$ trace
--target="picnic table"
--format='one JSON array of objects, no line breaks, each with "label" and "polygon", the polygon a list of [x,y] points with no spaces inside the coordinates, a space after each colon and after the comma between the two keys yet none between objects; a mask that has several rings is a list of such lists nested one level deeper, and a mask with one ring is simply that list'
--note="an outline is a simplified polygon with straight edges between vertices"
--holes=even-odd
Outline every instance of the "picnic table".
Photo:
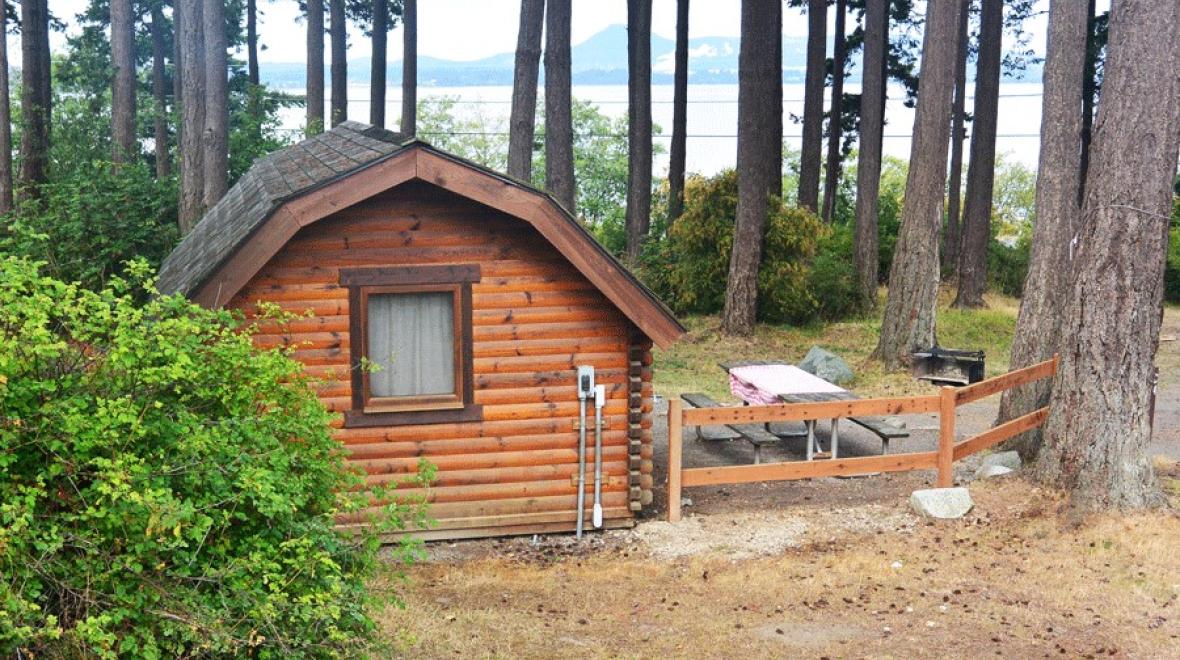
[{"label": "picnic table", "polygon": [[[774,361],[744,361],[719,364],[729,374],[733,393],[747,403],[766,405],[780,402],[791,403],[809,403],[859,399],[855,394],[793,365]],[[908,432],[875,417],[850,417],[849,420],[871,431],[882,439],[882,454],[888,453],[888,443],[891,438],[909,436]],[[821,451],[815,431],[818,420],[806,420],[807,438],[806,459],[813,460]],[[838,458],[839,429],[837,417],[831,420],[831,458]]]}]

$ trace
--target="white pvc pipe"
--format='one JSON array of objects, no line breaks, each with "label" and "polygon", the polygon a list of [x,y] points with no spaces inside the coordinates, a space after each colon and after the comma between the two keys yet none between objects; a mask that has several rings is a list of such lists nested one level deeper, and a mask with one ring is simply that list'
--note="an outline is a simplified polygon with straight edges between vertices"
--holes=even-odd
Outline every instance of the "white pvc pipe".
[{"label": "white pvc pipe", "polygon": [[603,513],[601,501],[602,469],[602,411],[605,404],[605,385],[597,385],[595,389],[595,465],[594,502],[592,520],[594,528],[601,528],[603,523]]}]

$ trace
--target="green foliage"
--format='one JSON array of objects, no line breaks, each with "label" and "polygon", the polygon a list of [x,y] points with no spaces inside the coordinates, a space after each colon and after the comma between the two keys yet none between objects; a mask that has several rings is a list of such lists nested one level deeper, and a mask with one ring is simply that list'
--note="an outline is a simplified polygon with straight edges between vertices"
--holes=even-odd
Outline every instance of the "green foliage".
[{"label": "green foliage", "polygon": [[863,298],[858,283],[854,251],[854,235],[849,225],[835,225],[830,233],[820,238],[819,245],[808,275],[807,288],[816,301],[818,317],[824,320],[836,320],[852,317],[864,310],[866,302]]},{"label": "green foliage", "polygon": [[174,178],[156,182],[147,165],[141,162],[127,164],[116,170],[110,163],[96,160],[74,162],[41,187],[41,199],[24,202],[7,221],[0,220],[0,250],[44,261],[49,272],[59,279],[81,282],[86,288],[97,289],[111,276],[122,272],[125,261],[139,256],[157,265],[171,249],[178,237],[175,222],[177,197]]},{"label": "green foliage", "polygon": [[[1180,227],[1174,226],[1169,230],[1168,250],[1165,271],[1164,299],[1170,303],[1180,303]],[[1180,198],[1177,198],[1175,209],[1180,209]],[[1174,210],[1173,218],[1177,217],[1180,213]]]},{"label": "green foliage", "polygon": [[1009,296],[1018,297],[1022,295],[1024,284],[1029,268],[1031,242],[1028,235],[1022,235],[1014,239],[1003,240],[991,239],[988,245],[988,287]]},{"label": "green foliage", "polygon": [[[328,425],[330,416],[309,387],[298,363],[277,350],[255,350],[248,330],[230,312],[205,310],[178,297],[156,297],[141,305],[134,300],[150,290],[142,263],[129,269],[135,285],[119,279],[97,293],[40,275],[36,262],[9,257],[0,263],[0,575],[0,653],[33,657],[350,656],[362,653],[374,628],[366,583],[381,566],[374,537],[343,534],[334,528],[336,517],[367,505],[361,475],[349,470]],[[392,507],[382,529],[400,526],[410,511]]]},{"label": "green foliage", "polygon": [[417,135],[438,148],[499,171],[504,171],[507,167],[508,138],[502,122],[485,114],[481,105],[476,105],[474,112],[457,112],[456,107],[460,100],[458,96],[430,96],[418,101],[417,120]]},{"label": "green foliage", "polygon": [[888,156],[883,158],[878,203],[878,275],[881,283],[887,283],[901,226],[901,214],[904,198],[906,181],[908,174],[908,163],[902,159]]},{"label": "green foliage", "polygon": [[[675,310],[682,313],[716,313],[723,308],[737,203],[737,173],[731,169],[711,178],[693,176],[686,181],[684,212],[669,231],[667,240],[658,253],[660,257],[645,264],[645,274],[653,287],[662,292]],[[762,261],[758,278],[759,318],[772,322],[804,323],[821,315],[838,314],[844,303],[818,298],[813,287],[836,271],[831,262],[842,248],[839,241],[831,242],[818,270],[814,267],[820,246],[830,239],[830,231],[815,214],[771,200]],[[823,283],[820,292],[825,298],[842,287],[837,281]]]}]

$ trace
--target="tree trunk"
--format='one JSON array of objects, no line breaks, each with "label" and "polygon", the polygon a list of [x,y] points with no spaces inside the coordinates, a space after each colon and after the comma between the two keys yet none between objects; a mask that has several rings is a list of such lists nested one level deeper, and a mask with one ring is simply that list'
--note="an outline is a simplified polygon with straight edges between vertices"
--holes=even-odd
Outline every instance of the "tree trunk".
[{"label": "tree trunk", "polygon": [[572,214],[576,214],[575,198],[576,192],[573,157],[570,33],[571,25],[571,0],[547,0],[546,5],[546,42],[544,58],[545,78],[546,186],[558,202]]},{"label": "tree trunk", "polygon": [[402,112],[400,129],[401,133],[409,137],[416,136],[417,88],[417,0],[403,0],[403,25],[404,29],[403,54],[402,101]]},{"label": "tree trunk", "polygon": [[825,181],[821,216],[826,221],[832,221],[840,177],[842,148],[843,87],[846,59],[846,0],[836,0],[836,10],[832,76],[832,95],[829,116],[828,152],[825,173]]},{"label": "tree trunk", "polygon": [[737,335],[751,335],[754,328],[757,310],[757,280],[770,201],[781,193],[782,111],[781,37],[782,5],[781,0],[743,0],[741,7],[741,35],[739,57],[738,122],[737,165],[738,177],[738,198],[722,325],[725,332]]},{"label": "tree trunk", "polygon": [[246,9],[247,70],[248,76],[248,94],[247,99],[250,130],[254,139],[260,142],[262,135],[262,119],[260,77],[258,57],[257,10],[257,0],[247,0]]},{"label": "tree trunk", "polygon": [[1150,406],[1162,313],[1163,275],[1175,172],[1180,142],[1180,4],[1172,0],[1119,0],[1111,16],[1101,102],[1095,129],[1071,295],[1063,320],[1061,360],[1053,388],[1043,444],[1034,467],[1037,478],[1068,491],[1076,511],[1135,508],[1164,503],[1146,448],[1151,438]]},{"label": "tree trunk", "polygon": [[808,32],[801,156],[797,200],[799,206],[814,211],[819,211],[819,190],[823,134],[823,102],[825,82],[827,0],[808,0]]},{"label": "tree trunk", "polygon": [[222,0],[205,0],[203,7],[204,37],[206,76],[205,101],[205,123],[202,143],[204,148],[203,163],[203,202],[205,209],[211,208],[223,197],[228,188],[228,74],[225,5]]},{"label": "tree trunk", "polygon": [[323,131],[324,125],[324,26],[323,21],[324,13],[323,0],[307,0],[307,28],[306,39],[307,43],[306,102],[306,134],[313,135]]},{"label": "tree trunk", "polygon": [[982,0],[980,42],[974,89],[973,129],[958,265],[958,289],[954,306],[960,308],[977,308],[985,306],[983,297],[987,284],[987,253],[990,237],[991,215],[994,184],[997,119],[1003,30],[1003,0]]},{"label": "tree trunk", "polygon": [[21,47],[22,51],[21,86],[21,142],[20,146],[21,164],[19,180],[21,198],[38,198],[38,188],[47,178],[50,123],[51,119],[51,81],[43,51],[48,48],[48,12],[46,0],[22,0],[21,5]]},{"label": "tree trunk", "polygon": [[[12,149],[11,114],[9,91],[9,69],[7,43],[7,39],[0,39],[0,215],[9,213],[13,208],[13,172]],[[8,24],[6,12],[0,12],[0,34],[7,35]]]},{"label": "tree trunk", "polygon": [[[1043,76],[1043,100],[1040,153],[1037,180],[1036,215],[1028,276],[1025,282],[1012,348],[1010,366],[1017,369],[1051,358],[1061,345],[1061,319],[1072,283],[1073,262],[1070,257],[1070,244],[1080,211],[1077,195],[1081,174],[1077,155],[1081,148],[1082,89],[1087,23],[1085,7],[1074,0],[1052,0],[1049,6],[1048,44]],[[1049,403],[1050,383],[1044,380],[1003,393],[997,421],[1004,422],[1033,411]],[[1008,443],[1009,448],[1018,450],[1026,461],[1034,458],[1040,446],[1041,432],[1037,430],[1022,434]]]},{"label": "tree trunk", "polygon": [[152,49],[153,128],[155,168],[157,178],[165,178],[171,175],[171,165],[168,134],[167,85],[165,63],[166,56],[165,47],[165,28],[162,2],[154,2],[151,8],[151,17],[150,32]]},{"label": "tree trunk", "polygon": [[878,206],[882,152],[884,93],[888,22],[887,0],[866,0],[864,38],[863,74],[860,117],[854,252],[860,292],[866,302],[876,306],[878,277]]},{"label": "tree trunk", "polygon": [[373,0],[373,16],[371,42],[372,47],[371,62],[370,97],[370,125],[385,128],[387,51],[388,29],[387,19],[388,15],[388,0]]},{"label": "tree trunk", "polygon": [[114,71],[112,90],[111,112],[112,116],[112,161],[117,164],[134,161],[138,148],[135,128],[136,94],[136,74],[134,40],[134,20],[131,0],[110,0],[111,51],[112,67]]},{"label": "tree trunk", "polygon": [[1096,72],[1099,52],[1096,35],[1096,0],[1088,0],[1088,11],[1085,69],[1083,76],[1083,91],[1082,138],[1080,162],[1080,178],[1077,193],[1079,207],[1083,203],[1085,195],[1085,186],[1088,170],[1094,118],[1094,110],[1098,95]]},{"label": "tree trunk", "polygon": [[687,85],[688,79],[688,48],[689,0],[677,0],[677,17],[674,62],[673,118],[669,163],[669,176],[668,226],[671,226],[683,211],[683,198],[686,164]]},{"label": "tree trunk", "polygon": [[628,181],[625,226],[626,230],[626,255],[633,262],[638,259],[650,227],[652,164],[651,71],[651,0],[628,0],[628,89],[629,93],[628,112]]},{"label": "tree trunk", "polygon": [[532,158],[536,116],[536,100],[545,6],[544,0],[522,0],[515,63],[510,125],[508,164],[508,174],[522,181],[532,181]]},{"label": "tree trunk", "polygon": [[955,88],[952,115],[951,159],[948,191],[947,220],[941,249],[942,271],[947,274],[954,272],[959,258],[963,152],[963,143],[966,137],[965,128],[966,65],[968,57],[969,35],[968,29],[971,0],[961,0],[960,16],[958,32],[958,52],[956,57]]},{"label": "tree trunk", "polygon": [[939,272],[938,244],[945,185],[953,89],[959,5],[953,2],[930,2],[927,7],[921,62],[920,85],[913,131],[910,162],[900,229],[889,279],[890,284],[879,342],[874,354],[890,369],[909,363],[912,351],[934,345]]},{"label": "tree trunk", "polygon": [[348,119],[347,96],[347,33],[345,7],[345,0],[329,0],[329,20],[331,60],[330,67],[331,81],[330,118],[332,127]]},{"label": "tree trunk", "polygon": [[202,139],[205,129],[206,78],[205,73],[202,10],[203,0],[176,0],[179,29],[179,39],[181,54],[181,75],[184,82],[181,103],[179,214],[179,223],[181,234],[187,234],[204,213],[204,173]]}]

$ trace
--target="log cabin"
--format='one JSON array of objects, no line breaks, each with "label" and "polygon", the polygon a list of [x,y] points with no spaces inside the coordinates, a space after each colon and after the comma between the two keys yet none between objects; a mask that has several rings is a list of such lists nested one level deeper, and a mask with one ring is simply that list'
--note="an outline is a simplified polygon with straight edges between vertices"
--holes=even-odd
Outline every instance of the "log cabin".
[{"label": "log cabin", "polygon": [[605,527],[629,526],[652,499],[652,345],[667,346],[685,331],[667,308],[550,196],[528,185],[401,135],[355,122],[343,122],[331,130],[257,160],[163,262],[157,283],[161,293],[182,293],[203,306],[239,309],[248,318],[256,317],[260,301],[301,317],[282,323],[259,319],[254,340],[259,347],[286,347],[315,379],[319,399],[338,416],[333,432],[371,485],[405,481],[425,458],[437,468],[429,488],[398,491],[425,497],[434,526],[417,533],[426,540],[572,531],[578,522],[579,429],[587,429],[585,517],[592,507],[594,400],[584,427],[580,411],[578,367],[592,367],[596,384],[602,386],[601,516]]}]

